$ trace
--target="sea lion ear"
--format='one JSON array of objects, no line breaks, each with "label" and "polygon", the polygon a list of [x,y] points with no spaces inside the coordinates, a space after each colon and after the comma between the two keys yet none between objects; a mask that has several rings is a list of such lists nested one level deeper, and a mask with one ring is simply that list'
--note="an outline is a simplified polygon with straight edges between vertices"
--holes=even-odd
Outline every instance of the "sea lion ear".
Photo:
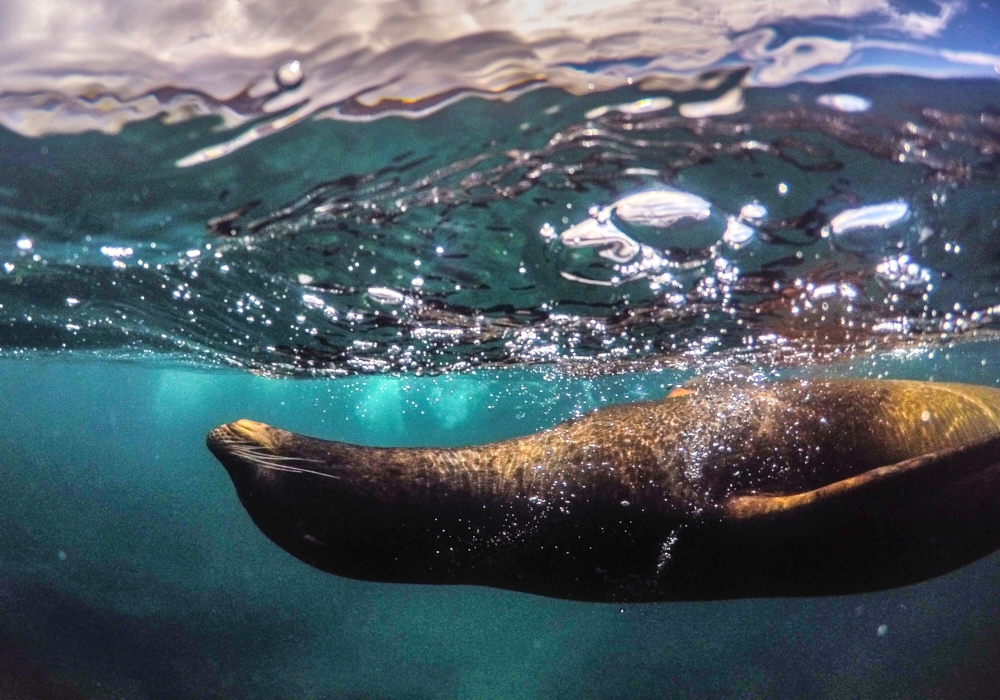
[{"label": "sea lion ear", "polygon": [[736,520],[778,519],[786,516],[797,517],[810,511],[827,509],[845,514],[870,508],[877,508],[887,500],[913,498],[938,491],[964,478],[998,463],[1000,452],[1000,434],[970,445],[926,454],[865,472],[810,491],[792,494],[777,494],[761,493],[732,496],[722,504],[725,518]]}]

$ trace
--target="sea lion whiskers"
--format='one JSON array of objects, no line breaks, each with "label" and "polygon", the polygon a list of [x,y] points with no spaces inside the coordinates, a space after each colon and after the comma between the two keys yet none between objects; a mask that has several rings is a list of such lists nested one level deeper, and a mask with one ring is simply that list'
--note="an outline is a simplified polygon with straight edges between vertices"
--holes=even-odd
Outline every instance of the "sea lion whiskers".
[{"label": "sea lion whiskers", "polygon": [[217,439],[235,456],[250,464],[264,469],[294,473],[302,473],[338,479],[337,475],[297,466],[293,466],[288,462],[302,462],[314,464],[320,464],[321,460],[310,458],[276,454],[270,448],[229,430],[228,431],[216,433]]},{"label": "sea lion whiskers", "polygon": [[264,469],[297,473],[303,473],[332,478],[339,479],[337,475],[299,467],[288,465],[288,461],[300,461],[320,464],[320,460],[292,457],[284,457],[279,455],[263,454],[247,447],[240,447],[230,444],[231,451],[234,455],[254,465]]}]

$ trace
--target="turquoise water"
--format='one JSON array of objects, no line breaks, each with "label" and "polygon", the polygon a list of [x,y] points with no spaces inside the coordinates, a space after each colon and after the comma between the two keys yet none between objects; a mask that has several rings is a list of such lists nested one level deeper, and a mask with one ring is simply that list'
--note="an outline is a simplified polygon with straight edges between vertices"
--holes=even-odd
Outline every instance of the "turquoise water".
[{"label": "turquoise water", "polygon": [[[996,555],[934,581],[898,590],[856,597],[617,606],[566,602],[489,589],[390,585],[347,580],[317,572],[276,547],[257,530],[243,510],[223,469],[202,446],[207,429],[245,416],[315,435],[369,444],[450,445],[493,440],[533,431],[595,406],[661,394],[685,376],[663,373],[589,380],[565,378],[543,370],[513,370],[433,377],[379,377],[294,381],[254,377],[241,372],[40,358],[0,363],[3,480],[0,579],[0,690],[5,698],[631,698],[752,697],[991,698],[1000,680],[995,660],[1000,649],[1000,558]],[[839,372],[994,383],[1000,354],[994,345],[966,344],[926,358],[894,357],[835,369]]]},{"label": "turquoise water", "polygon": [[1000,554],[921,585],[866,596],[618,606],[567,602],[489,589],[376,584],[328,576],[294,559],[261,535],[240,504],[227,474],[204,447],[205,433],[220,424],[245,417],[315,436],[369,445],[456,446],[525,435],[602,405],[662,397],[678,384],[700,375],[841,375],[1000,384],[1000,43],[996,10],[987,3],[790,0],[778,6],[745,2],[475,3],[214,1],[149,3],[93,0],[84,12],[68,0],[9,0],[0,49],[0,327],[0,700],[250,698],[291,700],[645,698],[995,698],[1000,687]]},{"label": "turquoise water", "polygon": [[[551,363],[593,373],[723,362],[798,364],[899,346],[918,347],[954,337],[993,337],[1000,298],[993,262],[1000,257],[1000,208],[994,195],[1000,133],[992,105],[1000,104],[1000,81],[876,76],[744,91],[735,71],[710,89],[654,92],[629,87],[582,97],[540,88],[506,102],[467,99],[415,120],[391,116],[369,123],[314,119],[197,167],[179,168],[176,161],[195,146],[220,140],[220,123],[208,117],[173,123],[153,119],[126,127],[120,134],[49,135],[37,139],[0,131],[7,157],[0,162],[0,353],[10,357],[23,351],[104,357],[172,357],[200,366],[239,367],[278,376],[314,377],[393,372],[421,373]],[[868,103],[860,113],[827,107],[824,98]],[[736,94],[740,111],[689,118],[692,109],[725,111]]]}]

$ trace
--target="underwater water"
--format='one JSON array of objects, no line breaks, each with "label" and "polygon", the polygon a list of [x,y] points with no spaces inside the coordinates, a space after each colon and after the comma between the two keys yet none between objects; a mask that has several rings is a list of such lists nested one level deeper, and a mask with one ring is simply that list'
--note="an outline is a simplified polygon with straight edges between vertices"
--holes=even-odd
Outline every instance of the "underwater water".
[{"label": "underwater water", "polygon": [[995,698],[1000,679],[1000,554],[914,587],[849,597],[628,605],[577,603],[484,588],[380,584],[338,578],[308,567],[267,540],[245,513],[224,470],[204,447],[207,431],[244,417],[319,437],[369,445],[458,447],[528,434],[603,405],[658,398],[694,376],[856,376],[1000,384],[1000,43],[995,9],[970,3],[797,2],[615,3],[367,3],[164,3],[164,10],[93,0],[77,12],[51,1],[11,3],[0,53],[0,417],[0,698],[830,698]]},{"label": "underwater water", "polygon": [[[848,597],[627,605],[577,603],[484,588],[395,585],[344,580],[312,569],[270,543],[247,517],[225,472],[202,446],[206,430],[242,415],[308,433],[369,444],[469,444],[530,432],[589,408],[659,394],[677,375],[566,380],[532,369],[430,377],[377,377],[292,381],[225,372],[116,363],[39,360],[0,362],[4,478],[0,610],[0,693],[6,698],[624,698],[753,697],[992,698],[1000,681],[996,660],[1000,647],[1000,558],[996,555],[931,582],[880,593]],[[853,372],[991,383],[1000,358],[997,346],[966,347],[932,359],[884,359]]]}]

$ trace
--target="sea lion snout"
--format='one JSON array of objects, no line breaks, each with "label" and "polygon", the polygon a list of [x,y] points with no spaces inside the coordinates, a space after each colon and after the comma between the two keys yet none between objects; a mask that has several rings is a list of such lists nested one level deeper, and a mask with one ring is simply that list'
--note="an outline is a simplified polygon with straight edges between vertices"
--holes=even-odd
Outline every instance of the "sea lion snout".
[{"label": "sea lion snout", "polygon": [[276,449],[278,442],[275,438],[277,430],[265,424],[245,419],[241,419],[234,422],[222,425],[214,429],[207,435],[206,442],[208,449],[228,468],[249,464],[256,466],[262,456],[272,453]]},{"label": "sea lion snout", "polygon": [[206,439],[207,447],[235,478],[236,474],[246,477],[253,473],[260,476],[264,473],[272,475],[276,472],[312,473],[321,476],[327,475],[321,469],[322,460],[309,452],[310,441],[287,431],[245,418],[220,426],[210,432]]},{"label": "sea lion snout", "polygon": [[277,430],[266,424],[246,419],[241,419],[230,423],[222,425],[211,431],[206,439],[209,447],[215,453],[217,448],[222,448],[236,444],[250,444],[257,447],[271,449],[276,446],[275,434]]}]

